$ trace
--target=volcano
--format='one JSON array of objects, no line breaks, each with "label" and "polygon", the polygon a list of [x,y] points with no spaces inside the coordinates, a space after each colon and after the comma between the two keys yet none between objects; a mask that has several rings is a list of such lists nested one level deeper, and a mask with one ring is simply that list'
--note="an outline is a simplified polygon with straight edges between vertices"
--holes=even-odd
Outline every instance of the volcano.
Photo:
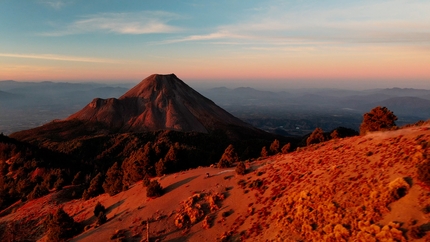
[{"label": "volcano", "polygon": [[104,99],[96,98],[84,108],[66,119],[67,120],[76,120],[101,123],[110,128],[122,132],[139,132],[163,130],[171,130],[187,132],[197,132],[206,133],[229,126],[237,126],[255,129],[252,126],[235,117],[218,106],[213,102],[206,98],[190,87],[173,74],[163,75],[155,74],[146,78],[118,99],[114,98]]}]

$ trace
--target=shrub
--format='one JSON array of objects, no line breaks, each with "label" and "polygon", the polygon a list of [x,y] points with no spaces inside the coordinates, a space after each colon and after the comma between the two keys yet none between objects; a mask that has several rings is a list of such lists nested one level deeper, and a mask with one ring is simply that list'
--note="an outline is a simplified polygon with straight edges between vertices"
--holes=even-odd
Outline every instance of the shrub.
[{"label": "shrub", "polygon": [[50,241],[65,241],[69,238],[73,237],[78,231],[78,227],[76,222],[61,208],[58,208],[54,214],[49,216],[47,220],[48,230],[47,237],[49,242]]},{"label": "shrub", "polygon": [[306,141],[307,145],[315,144],[320,143],[325,141],[324,133],[322,129],[320,128],[316,128],[307,139]]},{"label": "shrub", "polygon": [[430,212],[430,204],[428,205],[426,205],[422,210],[424,214],[429,214]]},{"label": "shrub", "polygon": [[163,193],[163,189],[160,184],[157,180],[154,180],[150,182],[150,183],[147,187],[147,197],[158,197],[162,195]]},{"label": "shrub", "polygon": [[424,161],[418,164],[417,163],[417,167],[418,179],[427,185],[429,185],[430,187],[430,159],[428,159]]},{"label": "shrub", "polygon": [[386,108],[387,107],[381,107],[379,106],[374,108],[368,113],[364,113],[363,121],[360,126],[360,134],[363,135],[367,133],[368,132],[374,131],[389,130],[396,126],[395,122],[398,118],[393,114],[394,113]]},{"label": "shrub", "polygon": [[222,168],[231,167],[233,163],[237,162],[239,159],[237,154],[232,144],[230,144],[225,150],[221,158],[218,163],[218,168]]},{"label": "shrub", "polygon": [[427,230],[423,227],[426,227],[422,225],[420,226],[415,226],[410,229],[409,234],[411,237],[411,238],[415,239],[419,239],[423,238],[426,234]]},{"label": "shrub", "polygon": [[235,170],[238,175],[245,175],[246,173],[246,167],[244,163],[245,162],[239,162],[238,165],[237,165]]},{"label": "shrub", "polygon": [[394,201],[399,199],[406,195],[410,187],[410,186],[406,181],[404,178],[400,178],[400,177],[392,181],[388,184],[390,198],[394,200]]}]

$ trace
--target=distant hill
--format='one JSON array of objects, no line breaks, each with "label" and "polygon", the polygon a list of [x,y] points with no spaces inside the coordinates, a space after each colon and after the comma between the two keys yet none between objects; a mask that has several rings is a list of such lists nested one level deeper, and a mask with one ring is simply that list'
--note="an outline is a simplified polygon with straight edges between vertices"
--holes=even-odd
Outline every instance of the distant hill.
[{"label": "distant hill", "polygon": [[430,100],[425,99],[417,97],[407,97],[401,96],[403,97],[394,97],[375,102],[368,103],[362,102],[364,103],[357,103],[355,106],[356,109],[361,110],[369,110],[377,106],[384,106],[391,110],[398,116],[414,116],[425,120],[430,118]]},{"label": "distant hill", "polygon": [[19,97],[19,95],[14,94],[7,92],[1,91],[0,89],[0,101],[6,101],[15,99]]},{"label": "distant hill", "polygon": [[423,89],[403,88],[386,88],[388,89],[384,89],[370,90],[368,91],[375,92],[381,94],[391,95],[392,96],[415,97],[427,95],[430,95],[430,90]]},{"label": "distant hill", "polygon": [[36,127],[55,119],[64,119],[80,109],[95,97],[106,98],[114,98],[120,96],[129,89],[119,86],[110,86],[105,84],[91,83],[67,83],[45,82],[27,82],[5,81],[0,81],[0,90],[7,93],[7,99],[0,93],[0,112],[6,114],[0,121],[0,132],[7,134],[17,131]]}]

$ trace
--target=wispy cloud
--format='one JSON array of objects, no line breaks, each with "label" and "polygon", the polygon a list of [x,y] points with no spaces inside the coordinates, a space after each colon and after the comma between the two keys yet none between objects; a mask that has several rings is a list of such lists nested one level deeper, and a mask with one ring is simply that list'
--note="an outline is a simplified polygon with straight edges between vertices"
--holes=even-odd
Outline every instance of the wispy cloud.
[{"label": "wispy cloud", "polygon": [[55,9],[58,10],[62,8],[66,5],[66,2],[62,0],[40,0],[40,4],[41,3],[45,5]]},{"label": "wispy cloud", "polygon": [[255,44],[255,49],[276,47],[280,50],[290,50],[290,46],[300,46],[293,49],[307,49],[327,45],[399,44],[401,45],[430,44],[430,15],[426,14],[430,9],[430,2],[414,1],[390,0],[392,1],[378,1],[365,4],[346,2],[334,6],[314,7],[310,4],[305,4],[298,6],[292,6],[291,3],[280,4],[276,2],[273,7],[260,8],[252,15],[247,15],[247,19],[240,19],[237,23],[215,27],[212,32],[199,35],[195,34],[165,41],[164,43],[213,41],[208,43],[221,44],[241,43],[245,45]]},{"label": "wispy cloud", "polygon": [[112,59],[95,58],[91,57],[87,57],[67,56],[62,55],[42,54],[24,54],[4,53],[0,53],[0,57],[22,58],[29,59],[38,59],[51,60],[62,61],[79,62],[100,63],[117,63],[117,61]]},{"label": "wispy cloud", "polygon": [[180,28],[168,24],[169,22],[180,18],[180,16],[173,13],[161,11],[142,11],[144,12],[126,13],[104,13],[86,16],[72,23],[62,27],[55,31],[42,33],[42,35],[49,36],[60,36],[76,34],[81,34],[99,32],[104,33],[127,34],[140,34],[163,33],[171,33],[180,31]]},{"label": "wispy cloud", "polygon": [[214,33],[198,35],[192,35],[181,38],[174,39],[163,41],[165,42],[161,42],[165,44],[168,43],[176,43],[180,42],[197,41],[215,40],[224,39],[238,39],[247,38],[246,36],[242,36],[237,34],[233,34],[228,32],[214,32]]}]

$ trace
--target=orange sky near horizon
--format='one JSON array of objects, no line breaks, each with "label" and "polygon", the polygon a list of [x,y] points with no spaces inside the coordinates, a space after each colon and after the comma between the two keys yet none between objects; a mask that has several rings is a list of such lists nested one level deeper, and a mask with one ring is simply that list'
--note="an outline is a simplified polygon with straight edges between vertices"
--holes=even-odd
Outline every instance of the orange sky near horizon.
[{"label": "orange sky near horizon", "polygon": [[380,80],[430,80],[430,55],[426,52],[421,52],[417,50],[389,48],[379,48],[381,49],[361,50],[349,49],[345,51],[320,51],[301,53],[280,52],[276,53],[262,51],[253,56],[252,54],[234,55],[227,58],[219,57],[210,58],[194,57],[180,59],[140,61],[127,60],[110,63],[98,63],[63,60],[52,60],[30,59],[15,57],[6,58],[0,62],[0,71],[3,80],[29,81],[89,81],[93,80],[102,81],[138,81],[153,73],[174,73],[185,81],[189,80],[205,82],[207,80],[275,80],[279,82],[283,80],[303,80],[310,79],[314,80],[323,79],[357,81],[365,79]]},{"label": "orange sky near horizon", "polygon": [[368,88],[369,86],[394,86],[430,88],[430,6],[430,2],[421,0],[325,1],[282,1],[274,0],[260,1],[250,0],[245,2],[223,0],[206,2],[160,1],[108,1],[95,0],[90,2],[82,1],[52,0],[48,1],[29,0],[25,1],[0,1],[0,31],[2,35],[0,46],[0,80],[33,81],[102,82],[137,82],[154,73],[174,73],[185,82],[204,83],[216,86],[220,83],[237,82],[244,86],[250,85],[254,82],[266,82],[271,85],[287,86],[293,83],[298,87],[316,85],[336,88],[340,82],[345,87]]}]

